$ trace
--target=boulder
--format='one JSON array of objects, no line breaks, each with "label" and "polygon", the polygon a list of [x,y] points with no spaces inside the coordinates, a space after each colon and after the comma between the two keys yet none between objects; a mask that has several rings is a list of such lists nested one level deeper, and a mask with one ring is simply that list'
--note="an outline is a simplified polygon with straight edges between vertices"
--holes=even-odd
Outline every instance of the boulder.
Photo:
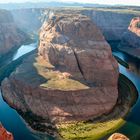
[{"label": "boulder", "polygon": [[13,134],[7,131],[2,125],[1,123],[0,126],[0,140],[14,140]]},{"label": "boulder", "polygon": [[109,140],[129,140],[129,138],[128,138],[124,135],[119,133],[115,133],[111,135],[108,139]]}]

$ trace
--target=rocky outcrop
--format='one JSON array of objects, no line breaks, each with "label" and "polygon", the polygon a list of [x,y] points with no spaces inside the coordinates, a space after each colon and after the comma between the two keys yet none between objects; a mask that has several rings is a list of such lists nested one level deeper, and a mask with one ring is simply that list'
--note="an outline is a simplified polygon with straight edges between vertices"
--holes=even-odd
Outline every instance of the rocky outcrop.
[{"label": "rocky outcrop", "polygon": [[[58,69],[65,72],[66,71],[77,76],[73,76],[78,78],[77,80],[87,81],[85,82],[94,86],[99,84],[108,86],[117,84],[116,83],[116,79],[112,78],[115,73],[114,69],[117,67],[116,63],[113,58],[110,51],[109,46],[105,41],[104,38],[101,33],[97,28],[95,24],[91,22],[91,20],[86,17],[83,16],[84,17],[78,17],[84,19],[80,21],[75,21],[78,20],[78,19],[74,19],[74,21],[65,21],[68,20],[64,17],[62,17],[62,20],[56,17],[52,17],[55,18],[50,22],[49,20],[48,24],[44,24],[42,28],[41,29],[40,38],[39,55],[41,55],[48,62],[55,66],[61,66]],[[110,80],[106,80],[106,73],[107,75],[109,70],[111,75],[112,75]],[[110,60],[106,60],[109,56]],[[80,73],[79,77],[76,75],[79,75],[76,73]],[[70,16],[69,19],[71,18]],[[57,23],[52,23],[55,22]]]},{"label": "rocky outcrop", "polygon": [[132,19],[130,24],[128,28],[128,30],[134,33],[138,36],[140,36],[140,17],[136,17]]},{"label": "rocky outcrop", "polygon": [[108,140],[129,140],[129,138],[128,138],[124,135],[119,133],[115,133],[111,135]]},{"label": "rocky outcrop", "polygon": [[56,124],[74,121],[80,121],[89,120],[106,113],[108,113],[112,110],[116,103],[118,96],[117,81],[118,83],[118,65],[116,61],[112,55],[111,50],[108,44],[105,40],[102,34],[95,24],[91,21],[88,17],[80,15],[65,15],[57,14],[56,16],[52,16],[49,21],[44,23],[40,31],[40,41],[38,50],[38,54],[31,55],[28,59],[26,59],[22,65],[16,69],[9,78],[5,79],[2,84],[3,97],[11,106],[24,112],[30,111],[39,116],[41,116],[47,120]]},{"label": "rocky outcrop", "polygon": [[138,17],[136,17],[131,20],[133,21],[131,21],[129,26],[127,32],[124,33],[120,44],[119,45],[119,49],[124,52],[130,55],[135,57],[140,58],[140,46],[139,48],[140,44],[140,18]]},{"label": "rocky outcrop", "polygon": [[5,10],[0,10],[0,56],[8,52],[13,48],[18,46],[22,44],[27,38],[28,37],[24,33],[19,30],[15,24],[14,20],[10,12]]},{"label": "rocky outcrop", "polygon": [[14,140],[14,138],[12,134],[13,133],[8,132],[0,123],[0,140]]},{"label": "rocky outcrop", "polygon": [[123,33],[126,32],[130,22],[133,17],[135,17],[135,15],[133,13],[121,12],[121,9],[116,9],[116,12],[114,8],[113,9],[109,8],[108,9],[104,8],[105,9],[100,8],[98,9],[97,7],[97,10],[86,10],[82,12],[84,14],[89,16],[96,24],[101,30],[103,34],[104,35],[106,40],[111,41],[115,41],[113,42],[121,40]]}]

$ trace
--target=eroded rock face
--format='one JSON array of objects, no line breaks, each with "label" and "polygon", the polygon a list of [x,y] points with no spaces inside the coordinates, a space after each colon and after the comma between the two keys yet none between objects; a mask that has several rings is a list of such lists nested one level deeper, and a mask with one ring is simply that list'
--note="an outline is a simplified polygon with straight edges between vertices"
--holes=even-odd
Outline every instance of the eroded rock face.
[{"label": "eroded rock face", "polygon": [[27,39],[26,35],[18,29],[10,12],[9,12],[5,10],[0,10],[0,55],[3,54],[7,53],[9,51],[13,48],[18,46]]},{"label": "eroded rock face", "polygon": [[54,122],[55,124],[73,121],[80,121],[92,119],[105,113],[109,113],[113,108],[116,103],[118,96],[117,81],[118,83],[118,67],[117,63],[112,55],[111,50],[100,31],[97,27],[88,17],[80,15],[63,15],[59,14],[52,17],[47,23],[44,23],[40,31],[40,42],[38,50],[38,54],[31,55],[28,59],[27,58],[21,66],[17,68],[15,72],[7,79],[3,80],[2,86],[3,96],[8,103],[12,106],[25,112],[30,110],[34,113],[45,118],[49,118],[50,122]]},{"label": "eroded rock face", "polygon": [[0,140],[14,140],[14,138],[12,134],[13,133],[8,132],[2,125],[1,123],[0,126]]},{"label": "eroded rock face", "polygon": [[[58,17],[53,17],[54,19],[50,21],[41,28],[40,37],[39,55],[41,55],[48,62],[55,66],[60,66],[61,71],[67,71],[73,75],[74,74],[79,73],[81,74],[79,78],[80,80],[84,80],[89,84],[105,86],[116,85],[116,83],[117,79],[113,77],[117,75],[117,74],[116,70],[117,66],[116,62],[112,56],[111,53],[109,46],[101,33],[94,23],[89,19],[87,17],[81,16],[76,15],[75,17],[64,17],[66,16]],[[108,71],[110,76],[110,80],[106,79],[106,75],[108,75]]]},{"label": "eroded rock face", "polygon": [[130,24],[128,28],[130,31],[134,33],[138,36],[140,36],[140,17],[136,17],[132,19]]},{"label": "eroded rock face", "polygon": [[121,42],[119,46],[119,49],[135,57],[140,58],[140,46],[139,48],[140,44],[140,17],[136,17],[132,19],[128,28],[128,31],[124,33],[123,37],[122,38]]},{"label": "eroded rock face", "polygon": [[116,42],[121,40],[123,33],[126,32],[132,18],[136,16],[135,15],[131,13],[125,13],[114,12],[112,9],[112,11],[108,9],[107,11],[97,10],[86,10],[82,12],[84,14],[89,16],[96,24],[101,30],[107,41],[112,41]]}]

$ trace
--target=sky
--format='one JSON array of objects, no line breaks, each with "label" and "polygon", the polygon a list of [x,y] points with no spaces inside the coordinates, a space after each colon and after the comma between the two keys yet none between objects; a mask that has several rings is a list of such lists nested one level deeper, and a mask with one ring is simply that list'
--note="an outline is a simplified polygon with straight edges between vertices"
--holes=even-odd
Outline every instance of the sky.
[{"label": "sky", "polygon": [[88,3],[94,3],[98,4],[96,3],[101,4],[120,4],[129,5],[133,5],[140,6],[140,0],[0,0],[0,3],[6,3],[13,2],[13,3],[15,2],[19,3],[24,2],[42,2],[40,1],[45,2],[53,1],[64,2],[73,2]]}]

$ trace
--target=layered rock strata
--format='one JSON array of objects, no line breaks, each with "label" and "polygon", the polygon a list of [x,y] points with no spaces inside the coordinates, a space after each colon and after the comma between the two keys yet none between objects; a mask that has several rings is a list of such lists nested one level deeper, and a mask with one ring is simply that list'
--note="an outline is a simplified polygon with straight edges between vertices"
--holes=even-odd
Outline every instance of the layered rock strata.
[{"label": "layered rock strata", "polygon": [[20,46],[26,39],[27,41],[27,35],[26,37],[25,33],[21,32],[17,27],[12,16],[10,12],[5,10],[0,10],[0,56],[10,51],[15,47]]},{"label": "layered rock strata", "polygon": [[124,52],[132,56],[136,57],[140,59],[140,17],[136,17],[132,19],[128,28],[127,32],[125,32],[123,36],[120,44],[119,45],[119,49]]},{"label": "layered rock strata", "polygon": [[111,50],[108,44],[105,40],[102,34],[95,24],[91,21],[88,17],[80,15],[69,15],[71,14],[64,15],[58,14],[51,17],[48,22],[45,22],[40,30],[40,41],[38,50],[38,54],[34,54],[29,57],[24,61],[22,65],[17,68],[15,72],[12,73],[10,77],[5,79],[2,83],[2,88],[3,96],[8,103],[13,107],[21,110],[24,112],[30,111],[37,115],[49,120],[51,122],[58,124],[62,122],[80,121],[84,121],[92,119],[103,114],[108,113],[112,110],[115,105],[117,101],[118,95],[118,65],[116,61],[112,55]]},{"label": "layered rock strata", "polygon": [[115,11],[115,10],[113,7],[112,10],[108,8],[109,9],[103,8],[104,9],[100,8],[102,9],[99,8],[98,10],[86,10],[82,12],[84,14],[89,16],[96,24],[100,29],[105,37],[106,40],[109,41],[116,42],[120,41],[124,32],[126,32],[130,22],[132,18],[136,17],[134,16],[137,16],[132,13],[124,12],[124,13],[119,9]]}]

